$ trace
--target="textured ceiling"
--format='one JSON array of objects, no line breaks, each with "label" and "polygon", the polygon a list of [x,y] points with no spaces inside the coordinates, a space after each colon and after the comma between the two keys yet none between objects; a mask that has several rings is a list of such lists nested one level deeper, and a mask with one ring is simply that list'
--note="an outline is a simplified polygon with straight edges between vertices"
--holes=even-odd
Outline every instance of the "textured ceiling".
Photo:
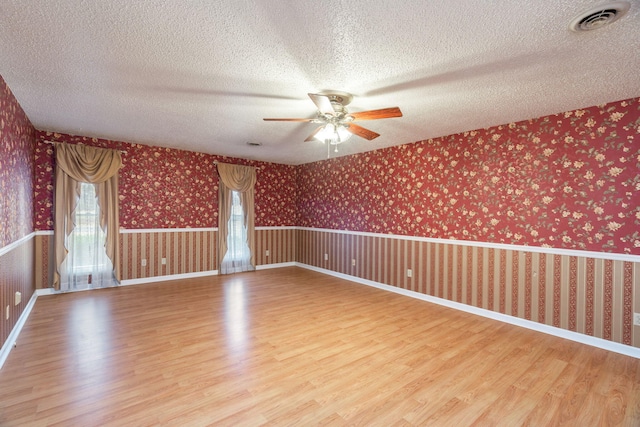
[{"label": "textured ceiling", "polygon": [[[189,0],[179,1],[1,0],[0,5],[0,72],[36,128],[280,163],[299,164],[324,159],[328,152],[320,142],[302,142],[317,126],[309,123],[263,122],[264,117],[314,117],[315,107],[306,94],[334,88],[354,94],[351,112],[399,106],[405,117],[359,123],[383,136],[369,142],[355,136],[339,147],[341,156],[640,96],[640,4],[633,0],[626,16],[609,26],[583,34],[570,31],[567,26],[577,14],[603,3],[585,0],[540,0],[480,1],[465,0],[271,1]],[[246,142],[263,143],[261,147],[249,147]]]}]

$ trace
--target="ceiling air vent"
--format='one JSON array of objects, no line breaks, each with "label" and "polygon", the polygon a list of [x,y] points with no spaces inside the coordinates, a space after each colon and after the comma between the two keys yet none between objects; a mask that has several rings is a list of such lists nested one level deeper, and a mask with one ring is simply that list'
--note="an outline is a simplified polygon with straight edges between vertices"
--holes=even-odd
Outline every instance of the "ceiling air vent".
[{"label": "ceiling air vent", "polygon": [[613,2],[593,8],[579,15],[573,19],[569,26],[572,31],[579,32],[594,30],[612,23],[620,18],[629,10],[630,6],[628,2],[621,1],[619,2]]}]

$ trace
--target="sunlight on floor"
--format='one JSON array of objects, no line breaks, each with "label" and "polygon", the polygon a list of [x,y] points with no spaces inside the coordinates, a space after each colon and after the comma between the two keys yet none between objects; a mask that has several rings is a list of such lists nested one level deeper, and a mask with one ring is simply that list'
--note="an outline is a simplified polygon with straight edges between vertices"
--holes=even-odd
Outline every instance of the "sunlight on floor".
[{"label": "sunlight on floor", "polygon": [[249,324],[248,317],[245,285],[242,280],[238,279],[226,284],[225,287],[225,308],[224,312],[225,318],[225,325],[227,337],[227,344],[230,351],[237,355],[241,355],[245,353],[247,344]]}]

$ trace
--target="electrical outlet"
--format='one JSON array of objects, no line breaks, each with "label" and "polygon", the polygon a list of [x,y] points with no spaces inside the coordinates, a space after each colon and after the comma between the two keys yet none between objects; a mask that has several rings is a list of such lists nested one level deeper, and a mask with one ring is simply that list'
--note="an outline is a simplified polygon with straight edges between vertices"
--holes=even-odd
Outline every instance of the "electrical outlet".
[{"label": "electrical outlet", "polygon": [[142,259],[141,262],[141,266],[147,266],[147,261],[146,259]]},{"label": "electrical outlet", "polygon": [[161,263],[163,264],[161,265],[166,265],[167,261],[166,262],[166,258],[162,258]]},{"label": "electrical outlet", "polygon": [[270,256],[270,251],[268,250],[265,251],[265,256],[268,257]]},{"label": "electrical outlet", "polygon": [[21,302],[21,293],[19,292],[15,292],[14,305],[19,305]]},{"label": "electrical outlet", "polygon": [[633,322],[634,325],[639,326],[640,326],[640,313],[634,313]]},{"label": "electrical outlet", "polygon": [[356,260],[354,259],[352,259],[351,264],[352,266],[356,266]]},{"label": "electrical outlet", "polygon": [[324,255],[324,259],[325,261],[328,260],[328,255],[326,252]]},{"label": "electrical outlet", "polygon": [[407,269],[407,277],[411,278],[412,276],[412,271],[411,269]]}]

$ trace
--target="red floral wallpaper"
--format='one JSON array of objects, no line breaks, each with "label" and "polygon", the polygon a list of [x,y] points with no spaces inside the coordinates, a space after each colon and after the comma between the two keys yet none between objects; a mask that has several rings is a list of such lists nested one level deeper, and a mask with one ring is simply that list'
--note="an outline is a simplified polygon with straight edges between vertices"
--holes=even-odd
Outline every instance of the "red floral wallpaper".
[{"label": "red floral wallpaper", "polygon": [[640,254],[640,98],[599,106],[390,148],[303,165],[299,169],[299,209],[301,226],[428,237],[621,253]]},{"label": "red floral wallpaper", "polygon": [[31,123],[2,77],[0,75],[0,248],[14,242],[27,235],[33,231],[33,153],[35,138],[35,130]]},{"label": "red floral wallpaper", "polygon": [[228,158],[201,153],[49,132],[38,131],[35,153],[35,227],[39,230],[53,230],[53,177],[54,163],[53,146],[42,141],[55,141],[71,143],[81,143],[100,147],[124,150],[123,167],[120,173],[120,226],[127,229],[182,228],[198,228],[217,227],[218,177],[214,161],[251,165],[257,168],[256,201],[256,226],[291,226],[297,223],[295,166]]},{"label": "red floral wallpaper", "polygon": [[258,181],[256,189],[256,226],[296,225],[322,228],[621,253],[640,254],[640,99],[633,99],[600,106],[349,156],[298,166],[291,166],[220,157],[201,153],[37,131],[35,189],[35,229],[51,229],[53,148],[39,141],[50,140],[89,144],[126,150],[121,178],[121,226],[130,229],[155,228],[215,227],[217,212],[217,178],[213,160],[252,165],[258,167]]}]

